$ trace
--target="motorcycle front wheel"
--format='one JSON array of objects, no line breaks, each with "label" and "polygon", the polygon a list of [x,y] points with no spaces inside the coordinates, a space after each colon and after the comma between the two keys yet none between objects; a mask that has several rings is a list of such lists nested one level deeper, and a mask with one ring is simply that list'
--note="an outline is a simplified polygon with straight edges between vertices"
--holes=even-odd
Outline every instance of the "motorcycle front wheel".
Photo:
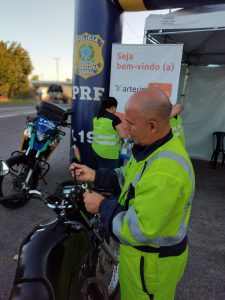
[{"label": "motorcycle front wheel", "polygon": [[90,294],[84,300],[103,300],[107,299],[111,300],[115,299],[119,299],[119,272],[118,274],[119,268],[119,243],[115,242],[113,238],[109,237],[108,236],[107,241],[116,258],[117,258],[118,263],[114,264],[112,261],[102,248],[97,256],[95,267],[95,276],[90,278],[89,279]]},{"label": "motorcycle front wheel", "polygon": [[[6,207],[13,209],[18,208],[25,205],[29,200],[26,196],[22,198],[17,199],[16,197],[12,197],[12,199],[9,199],[11,195],[14,195],[20,191],[21,191],[23,183],[28,175],[29,170],[31,166],[28,159],[25,155],[21,154],[14,156],[10,157],[6,162],[10,170],[8,174],[4,177],[0,177],[0,194],[1,204]],[[29,188],[36,189],[38,185],[38,175],[34,172],[31,177],[29,183]],[[8,201],[4,201],[4,197],[8,197]]]}]

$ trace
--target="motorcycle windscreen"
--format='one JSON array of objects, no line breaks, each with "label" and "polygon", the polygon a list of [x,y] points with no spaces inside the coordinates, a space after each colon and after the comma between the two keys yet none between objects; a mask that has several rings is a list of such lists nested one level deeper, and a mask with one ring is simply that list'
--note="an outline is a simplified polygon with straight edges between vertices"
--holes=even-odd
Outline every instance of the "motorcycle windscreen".
[{"label": "motorcycle windscreen", "polygon": [[57,127],[57,122],[55,121],[50,120],[43,116],[40,116],[34,124],[35,132],[34,131],[33,142],[31,148],[38,151],[38,150],[42,150],[41,149],[45,143],[49,141],[50,143],[50,137],[52,137],[56,131]]}]

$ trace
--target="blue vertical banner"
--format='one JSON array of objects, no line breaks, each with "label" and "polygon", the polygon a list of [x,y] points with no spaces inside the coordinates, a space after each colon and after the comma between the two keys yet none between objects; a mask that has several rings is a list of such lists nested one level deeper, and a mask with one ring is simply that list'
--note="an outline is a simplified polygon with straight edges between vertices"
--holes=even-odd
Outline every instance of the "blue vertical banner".
[{"label": "blue vertical banner", "polygon": [[73,76],[73,83],[72,92],[73,98],[72,107],[74,111],[72,119],[71,144],[76,144],[80,151],[82,163],[89,165],[91,167],[95,167],[91,146],[92,140],[92,120],[97,112],[101,102],[109,93],[111,56],[112,43],[120,43],[122,38],[122,10],[111,1],[107,0],[75,0],[75,30],[74,43]]}]

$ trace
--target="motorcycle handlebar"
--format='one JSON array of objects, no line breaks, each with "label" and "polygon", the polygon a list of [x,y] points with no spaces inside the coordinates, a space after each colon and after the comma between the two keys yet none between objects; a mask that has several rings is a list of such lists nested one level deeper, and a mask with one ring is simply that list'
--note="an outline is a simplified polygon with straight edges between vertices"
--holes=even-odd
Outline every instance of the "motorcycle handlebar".
[{"label": "motorcycle handlebar", "polygon": [[43,195],[41,191],[35,190],[29,190],[28,193],[30,195],[34,195],[46,204],[49,208],[54,210],[55,209],[59,209],[72,208],[72,205],[68,205],[58,204],[49,203],[47,198]]},{"label": "motorcycle handlebar", "polygon": [[30,195],[35,195],[41,200],[45,203],[47,203],[47,200],[40,191],[36,190],[29,190],[28,193]]},{"label": "motorcycle handlebar", "polygon": [[[93,233],[99,241],[101,246],[106,253],[110,258],[114,264],[117,264],[117,258],[114,254],[112,250],[104,238],[100,235],[98,231],[93,225],[91,222],[84,213],[80,209],[80,213],[86,223],[87,226],[91,229]],[[69,206],[62,204],[62,203],[58,205],[57,203],[53,204],[54,203],[49,203],[47,199],[42,193],[41,191],[35,190],[29,190],[27,194],[30,195],[34,195],[36,196],[46,204],[49,208],[54,209],[58,209],[56,208],[63,209],[67,207],[68,208],[72,208],[73,206],[74,205],[69,205]],[[82,188],[85,190],[88,188],[86,184],[82,184]]]},{"label": "motorcycle handlebar", "polygon": [[64,121],[60,123],[61,126],[66,127],[70,127],[72,124]]},{"label": "motorcycle handlebar", "polygon": [[64,131],[58,130],[58,133],[63,136],[67,135],[66,134]]},{"label": "motorcycle handlebar", "polygon": [[37,118],[37,116],[27,116],[26,118],[27,122],[34,122]]}]

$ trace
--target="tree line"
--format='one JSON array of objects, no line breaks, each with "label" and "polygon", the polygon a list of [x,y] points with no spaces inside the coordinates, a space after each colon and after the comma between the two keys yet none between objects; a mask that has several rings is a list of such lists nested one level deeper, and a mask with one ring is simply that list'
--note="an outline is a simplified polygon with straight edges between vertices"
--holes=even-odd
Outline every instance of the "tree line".
[{"label": "tree line", "polygon": [[1,40],[0,43],[0,96],[2,96],[10,98],[18,93],[24,92],[29,89],[29,84],[28,77],[31,73],[33,68],[29,54],[19,43],[15,42],[5,42]]}]

